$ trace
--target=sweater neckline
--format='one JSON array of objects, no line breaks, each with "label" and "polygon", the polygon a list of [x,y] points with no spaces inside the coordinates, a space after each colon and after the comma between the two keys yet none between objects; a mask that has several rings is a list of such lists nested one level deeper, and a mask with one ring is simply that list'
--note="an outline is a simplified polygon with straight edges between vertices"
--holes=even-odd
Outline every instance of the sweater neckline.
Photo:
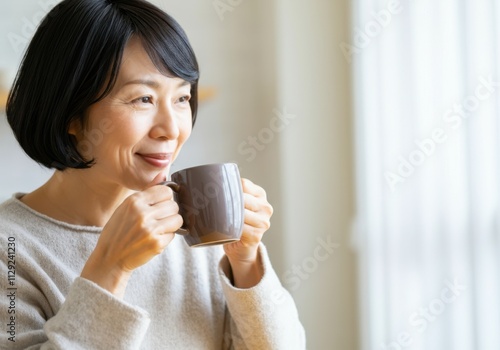
[{"label": "sweater neckline", "polygon": [[60,221],[39,212],[33,209],[21,201],[20,198],[26,194],[24,193],[15,193],[12,197],[12,203],[16,205],[23,210],[43,221],[48,222],[57,226],[65,228],[70,230],[89,233],[100,234],[103,228],[95,226],[86,226],[71,224],[66,222]]}]

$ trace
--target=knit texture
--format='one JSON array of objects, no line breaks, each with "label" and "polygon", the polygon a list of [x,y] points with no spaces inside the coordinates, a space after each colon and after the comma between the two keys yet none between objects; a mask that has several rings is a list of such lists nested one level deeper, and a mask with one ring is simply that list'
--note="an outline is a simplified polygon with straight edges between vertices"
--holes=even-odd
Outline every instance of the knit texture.
[{"label": "knit texture", "polygon": [[[97,242],[102,228],[71,225],[55,220],[34,211],[17,199],[22,195],[18,194],[0,205],[0,239],[2,251],[0,264],[1,310],[0,349],[135,349],[260,349],[305,349],[305,335],[292,298],[282,286],[270,263],[265,247],[261,244],[259,251],[264,270],[264,276],[257,286],[249,289],[237,289],[230,282],[230,266],[221,246],[190,248],[181,237],[176,237],[163,253],[134,271],[122,301],[92,282],[78,276]],[[9,268],[13,259],[15,264],[15,280],[9,280]],[[7,254],[8,243],[15,242],[15,254]]]}]

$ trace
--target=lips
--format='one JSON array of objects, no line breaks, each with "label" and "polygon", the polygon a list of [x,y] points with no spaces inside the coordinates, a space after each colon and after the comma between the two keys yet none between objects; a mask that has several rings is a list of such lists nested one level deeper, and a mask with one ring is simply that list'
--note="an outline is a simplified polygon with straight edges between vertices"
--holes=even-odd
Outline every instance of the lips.
[{"label": "lips", "polygon": [[145,154],[137,153],[137,155],[141,157],[144,161],[153,166],[159,168],[164,168],[171,164],[173,153],[157,153]]}]

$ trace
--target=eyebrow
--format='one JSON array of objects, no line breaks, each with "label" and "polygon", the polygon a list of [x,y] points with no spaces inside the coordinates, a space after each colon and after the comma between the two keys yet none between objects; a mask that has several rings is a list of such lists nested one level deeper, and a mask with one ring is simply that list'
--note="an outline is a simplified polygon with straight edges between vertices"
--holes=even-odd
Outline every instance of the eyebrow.
[{"label": "eyebrow", "polygon": [[[148,86],[152,88],[157,88],[159,87],[159,83],[157,81],[145,79],[137,79],[126,82],[122,86],[122,88],[128,85],[144,85]],[[184,80],[178,84],[177,85],[178,88],[192,84],[189,82]]]}]

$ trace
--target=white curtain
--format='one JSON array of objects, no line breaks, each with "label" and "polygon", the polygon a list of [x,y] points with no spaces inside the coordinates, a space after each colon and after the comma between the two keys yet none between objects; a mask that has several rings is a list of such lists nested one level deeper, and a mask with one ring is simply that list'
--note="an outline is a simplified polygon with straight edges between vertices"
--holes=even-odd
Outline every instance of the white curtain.
[{"label": "white curtain", "polygon": [[353,33],[351,43],[340,43],[340,50],[352,64],[354,76],[355,118],[357,169],[357,217],[354,228],[354,244],[360,256],[359,288],[362,349],[489,350],[500,349],[500,79],[500,2],[496,0],[353,0]]}]

